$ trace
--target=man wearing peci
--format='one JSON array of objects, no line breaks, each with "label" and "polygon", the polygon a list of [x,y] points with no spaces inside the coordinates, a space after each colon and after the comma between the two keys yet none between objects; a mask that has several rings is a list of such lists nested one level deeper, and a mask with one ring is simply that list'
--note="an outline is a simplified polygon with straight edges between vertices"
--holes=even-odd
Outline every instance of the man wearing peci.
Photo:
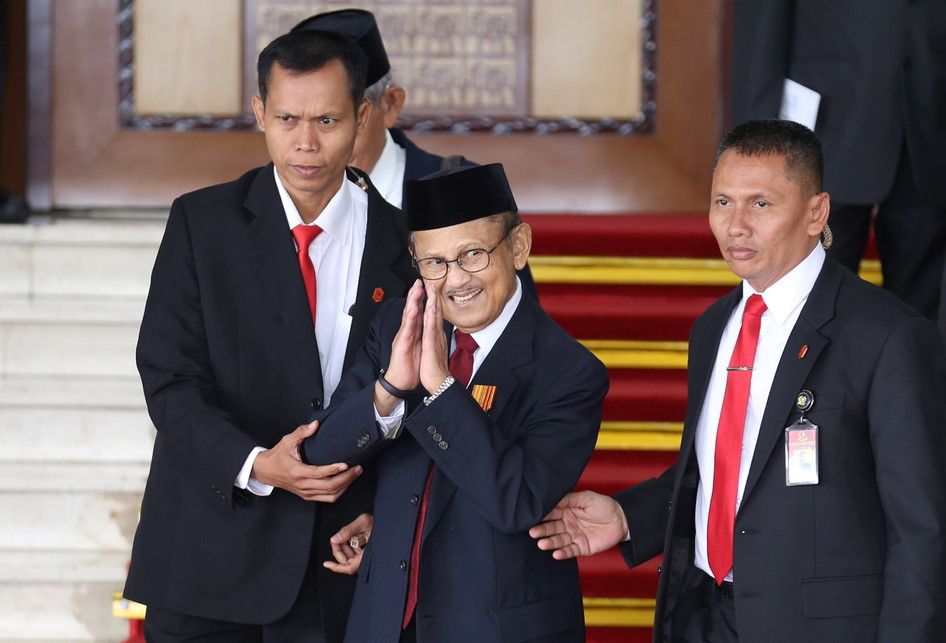
[{"label": "man wearing peci", "polygon": [[619,543],[627,564],[633,566],[664,552],[654,624],[654,641],[836,642],[840,640],[942,642],[946,633],[946,356],[935,326],[908,306],[827,258],[818,241],[829,212],[829,195],[821,190],[822,159],[819,141],[809,129],[788,121],[750,121],[731,130],[720,145],[713,180],[709,222],[727,264],[744,282],[696,320],[689,341],[688,402],[679,460],[665,473],[610,498],[589,492],[570,493],[532,533],[541,548],[561,559],[596,553]]},{"label": "man wearing peci", "polygon": [[149,410],[157,436],[124,596],[148,605],[144,631],[149,640],[321,641],[341,638],[353,586],[328,585],[320,563],[331,555],[327,538],[369,506],[371,486],[358,491],[360,467],[304,465],[299,458],[299,444],[312,430],[289,431],[330,399],[343,371],[363,343],[370,320],[384,299],[403,295],[413,278],[402,218],[362,177],[345,171],[357,136],[371,108],[362,101],[366,63],[362,50],[334,34],[296,33],[277,37],[258,56],[259,94],[252,104],[273,162],[232,182],[183,195],[174,202],[156,261],[136,354]]},{"label": "man wearing peci", "polygon": [[[365,52],[368,62],[365,96],[373,105],[356,140],[350,165],[369,173],[371,182],[388,202],[401,209],[405,183],[454,165],[474,165],[461,156],[441,157],[420,148],[400,129],[394,126],[407,99],[406,90],[395,82],[385,47],[374,15],[369,11],[358,9],[342,9],[312,16],[296,25],[292,31],[321,30],[336,33],[352,40]],[[530,268],[527,264],[518,274],[527,295],[538,300],[538,294]]]},{"label": "man wearing peci", "polygon": [[534,547],[527,531],[574,485],[593,452],[608,381],[603,365],[552,321],[523,291],[515,270],[525,265],[531,243],[531,229],[521,222],[501,164],[445,170],[407,184],[405,208],[411,232],[411,249],[421,277],[404,299],[383,306],[374,320],[365,348],[343,380],[332,407],[317,415],[322,425],[304,444],[304,456],[311,463],[375,461],[378,478],[373,528],[363,558],[346,639],[351,642],[394,643],[401,641],[579,641],[585,638],[577,565],[562,565]]}]

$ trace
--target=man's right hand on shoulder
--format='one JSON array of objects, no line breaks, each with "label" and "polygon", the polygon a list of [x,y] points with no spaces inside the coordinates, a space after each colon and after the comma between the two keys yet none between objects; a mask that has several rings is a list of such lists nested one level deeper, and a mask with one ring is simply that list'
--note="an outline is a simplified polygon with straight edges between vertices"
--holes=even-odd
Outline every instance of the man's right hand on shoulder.
[{"label": "man's right hand on shoulder", "polygon": [[580,556],[589,556],[608,549],[624,540],[628,533],[627,521],[622,508],[613,498],[589,491],[581,491],[567,494],[546,517],[543,522],[531,528],[529,533],[537,542],[539,549],[552,552],[555,559],[563,560]]},{"label": "man's right hand on shoulder", "polygon": [[287,490],[305,500],[332,503],[337,500],[363,471],[361,466],[349,467],[345,462],[321,466],[306,465],[301,459],[300,450],[302,441],[315,433],[318,428],[318,422],[313,422],[307,425],[301,425],[291,433],[286,435],[272,448],[259,453],[253,465],[251,476],[262,483]]}]

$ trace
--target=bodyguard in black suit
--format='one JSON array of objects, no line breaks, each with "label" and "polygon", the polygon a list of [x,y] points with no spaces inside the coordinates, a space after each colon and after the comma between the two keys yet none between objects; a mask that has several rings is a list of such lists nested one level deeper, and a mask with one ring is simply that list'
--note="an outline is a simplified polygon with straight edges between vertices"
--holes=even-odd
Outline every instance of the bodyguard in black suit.
[{"label": "bodyguard in black suit", "polygon": [[[368,108],[361,102],[366,64],[361,50],[335,35],[291,34],[274,40],[260,55],[260,95],[253,103],[274,164],[252,170],[237,180],[184,195],[174,202],[156,262],[138,344],[138,364],[157,438],[124,596],[148,605],[144,631],[150,640],[339,640],[343,634],[353,585],[348,579],[322,570],[321,561],[330,557],[328,537],[370,506],[371,483],[361,488],[360,467],[304,465],[297,454],[306,431],[287,433],[330,396],[341,369],[352,361],[382,300],[402,295],[412,278],[402,217],[360,175],[344,172],[358,128]],[[323,231],[305,252],[293,236],[312,222]],[[305,282],[300,261],[315,259],[315,289]]]},{"label": "bodyguard in black suit", "polygon": [[[691,333],[688,372],[689,397],[679,461],[664,474],[610,498],[589,492],[568,495],[543,524],[532,529],[541,549],[553,549],[557,558],[592,554],[618,543],[630,567],[664,552],[654,624],[654,641],[836,642],[840,640],[942,642],[946,636],[946,358],[935,326],[904,304],[825,257],[817,239],[828,214],[828,193],[821,192],[818,141],[805,127],[782,121],[757,121],[738,126],[724,138],[714,175],[710,223],[725,259],[744,284],[711,306],[696,322]],[[736,428],[727,419],[732,395],[748,385],[748,400],[742,402],[743,423]],[[751,336],[755,314],[756,354],[733,364],[745,334]],[[728,529],[728,540],[714,536],[714,524]],[[730,498],[714,513],[714,503],[728,492]],[[728,523],[713,519],[728,512]],[[738,428],[735,442],[725,441]]]},{"label": "bodyguard in black suit", "polygon": [[[576,564],[561,564],[534,548],[527,532],[577,480],[594,449],[607,382],[605,367],[552,321],[523,291],[514,271],[525,263],[532,238],[528,226],[520,223],[500,164],[443,171],[407,185],[406,211],[412,232],[412,248],[421,277],[406,298],[384,305],[375,319],[364,350],[345,378],[330,409],[318,415],[322,426],[303,446],[309,463],[375,461],[378,478],[374,523],[363,559],[346,640],[351,642],[444,641],[580,641],[584,639],[582,603]],[[334,542],[344,551],[350,533]],[[342,563],[353,554],[350,548],[337,556]]]},{"label": "bodyguard in black suit", "polygon": [[778,117],[786,77],[820,93],[821,101],[815,130],[823,142],[825,153],[825,189],[833,196],[830,222],[835,241],[828,254],[856,272],[865,247],[873,207],[878,206],[875,228],[885,287],[931,319],[936,315],[946,242],[946,90],[946,4],[940,0],[863,0],[854,4],[845,0],[736,0],[733,7],[732,122]]}]

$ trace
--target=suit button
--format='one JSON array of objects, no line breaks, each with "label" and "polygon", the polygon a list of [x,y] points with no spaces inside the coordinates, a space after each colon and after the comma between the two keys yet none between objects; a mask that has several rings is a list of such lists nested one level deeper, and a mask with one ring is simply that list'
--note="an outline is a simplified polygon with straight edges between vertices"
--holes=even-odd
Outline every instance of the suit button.
[{"label": "suit button", "polygon": [[313,398],[310,402],[310,406],[313,410],[317,410],[321,408],[322,404],[322,403],[321,399],[317,398]]},{"label": "suit button", "polygon": [[412,494],[410,498],[410,503],[413,505],[417,505],[419,501],[419,496],[416,494]]},{"label": "suit button", "polygon": [[401,560],[399,566],[402,571],[406,571],[408,566],[408,565],[407,561],[403,560]]},{"label": "suit button", "polygon": [[442,440],[443,436],[439,433],[433,433],[432,438],[435,442],[439,442]]},{"label": "suit button", "polygon": [[356,440],[356,446],[359,448],[364,448],[370,441],[370,436],[367,434],[363,434]]},{"label": "suit button", "polygon": [[427,430],[428,434],[433,435],[437,433],[437,429],[433,426],[428,426]]},{"label": "suit button", "polygon": [[913,61],[911,57],[908,56],[903,59],[902,64],[902,70],[909,71],[913,66]]},{"label": "suit button", "polygon": [[438,443],[438,447],[442,450],[447,450],[448,448],[448,442],[443,440]]}]

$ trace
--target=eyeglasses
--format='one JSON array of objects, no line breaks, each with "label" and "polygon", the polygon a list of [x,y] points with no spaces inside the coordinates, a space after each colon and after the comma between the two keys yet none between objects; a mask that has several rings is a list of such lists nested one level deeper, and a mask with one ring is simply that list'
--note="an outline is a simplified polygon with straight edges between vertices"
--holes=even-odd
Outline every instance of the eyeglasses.
[{"label": "eyeglasses", "polygon": [[509,227],[499,241],[490,249],[477,248],[468,250],[462,253],[455,260],[449,260],[439,257],[431,257],[413,261],[413,264],[423,278],[429,280],[438,280],[447,276],[449,264],[456,263],[458,267],[468,273],[476,273],[484,270],[490,265],[490,256],[506,239],[514,228],[519,226]]}]

